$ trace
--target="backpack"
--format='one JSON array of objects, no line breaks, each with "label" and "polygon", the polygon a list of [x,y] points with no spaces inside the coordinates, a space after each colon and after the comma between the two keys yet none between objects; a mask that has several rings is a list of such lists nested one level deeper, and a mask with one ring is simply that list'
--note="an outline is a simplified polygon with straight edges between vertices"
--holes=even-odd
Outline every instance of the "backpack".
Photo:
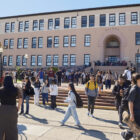
[{"label": "backpack", "polygon": [[34,88],[32,87],[31,86],[28,90],[27,95],[31,96],[35,95]]},{"label": "backpack", "polygon": [[76,104],[77,108],[82,108],[83,106],[83,102],[79,94],[75,93],[77,94],[75,94],[77,103]]}]

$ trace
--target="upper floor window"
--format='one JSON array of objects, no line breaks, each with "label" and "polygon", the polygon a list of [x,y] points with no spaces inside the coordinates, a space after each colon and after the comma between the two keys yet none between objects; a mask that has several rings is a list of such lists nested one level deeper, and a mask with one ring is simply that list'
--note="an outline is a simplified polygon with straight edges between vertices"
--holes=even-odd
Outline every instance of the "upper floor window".
[{"label": "upper floor window", "polygon": [[54,38],[54,46],[55,48],[59,47],[59,38],[60,37],[56,36]]},{"label": "upper floor window", "polygon": [[31,66],[35,66],[36,64],[36,56],[32,55],[31,58]]},{"label": "upper floor window", "polygon": [[8,39],[4,39],[4,48],[7,49],[9,45],[8,46],[9,43]]},{"label": "upper floor window", "polygon": [[87,16],[82,16],[81,21],[81,27],[87,27]]},{"label": "upper floor window", "polygon": [[33,37],[32,40],[32,48],[36,48],[36,41],[37,41],[36,37]]},{"label": "upper floor window", "polygon": [[76,47],[76,35],[72,35],[71,38],[71,47]]},{"label": "upper floor window", "polygon": [[7,66],[7,56],[3,56],[3,65],[6,66]]},{"label": "upper floor window", "polygon": [[58,66],[59,59],[58,55],[54,55],[53,58],[53,66]]},{"label": "upper floor window", "polygon": [[40,19],[42,20],[39,20],[39,30],[44,30],[44,19]]},{"label": "upper floor window", "polygon": [[24,38],[23,41],[23,48],[28,48],[28,38]]},{"label": "upper floor window", "polygon": [[110,14],[109,17],[109,25],[111,26],[115,26],[116,18],[115,14]]},{"label": "upper floor window", "polygon": [[22,38],[18,38],[17,44],[17,48],[22,48]]},{"label": "upper floor window", "polygon": [[52,62],[52,60],[51,55],[47,55],[46,58],[46,66],[51,66]]},{"label": "upper floor window", "polygon": [[27,58],[24,56],[26,55],[22,56],[22,66],[26,66],[27,64]]},{"label": "upper floor window", "polygon": [[21,64],[21,56],[18,55],[16,59],[16,66],[20,66]]},{"label": "upper floor window", "polygon": [[15,32],[15,22],[12,22],[11,25],[11,32]]},{"label": "upper floor window", "polygon": [[120,13],[119,16],[119,25],[125,25],[125,19],[126,21],[125,17],[125,13]]},{"label": "upper floor window", "polygon": [[29,31],[29,21],[25,21],[24,26],[24,31]]},{"label": "upper floor window", "polygon": [[63,66],[68,66],[68,56],[69,55],[65,54],[63,56]]},{"label": "upper floor window", "polygon": [[10,23],[6,23],[5,26],[5,32],[8,33],[10,32]]},{"label": "upper floor window", "polygon": [[72,28],[76,28],[77,24],[77,18],[76,17],[72,17],[71,20],[71,26]]},{"label": "upper floor window", "polygon": [[84,65],[89,66],[90,62],[90,54],[85,54],[84,57]]},{"label": "upper floor window", "polygon": [[33,22],[33,31],[37,31],[38,29],[38,22],[39,21],[35,20]]},{"label": "upper floor window", "polygon": [[84,45],[85,47],[89,47],[90,45],[91,39],[91,35],[85,35],[84,41]]},{"label": "upper floor window", "polygon": [[48,22],[48,30],[52,30],[53,28],[53,19],[49,19]]},{"label": "upper floor window", "polygon": [[100,26],[106,26],[106,16],[107,15],[104,14],[100,15]]},{"label": "upper floor window", "polygon": [[8,65],[11,66],[13,65],[13,56],[9,56],[8,61]]},{"label": "upper floor window", "polygon": [[12,49],[14,48],[14,39],[10,39],[9,48]]},{"label": "upper floor window", "polygon": [[132,12],[131,15],[131,24],[138,24],[138,13],[136,12]]},{"label": "upper floor window", "polygon": [[69,45],[69,37],[68,36],[64,36],[63,42],[63,46],[66,47],[70,46]]},{"label": "upper floor window", "polygon": [[64,18],[64,28],[70,28],[70,19],[71,18],[68,17]]},{"label": "upper floor window", "polygon": [[47,40],[47,46],[48,48],[52,48],[52,37],[48,37]]},{"label": "upper floor window", "polygon": [[43,48],[43,37],[39,37],[38,40],[38,48]]},{"label": "upper floor window", "polygon": [[38,56],[37,57],[37,64],[38,66],[42,66],[42,56],[40,55]]},{"label": "upper floor window", "polygon": [[59,29],[60,25],[60,20],[61,19],[57,18],[55,20],[55,29]]},{"label": "upper floor window", "polygon": [[136,45],[140,45],[140,32],[137,32],[136,35]]},{"label": "upper floor window", "polygon": [[23,22],[21,20],[19,23],[19,29],[18,27],[19,32],[23,32]]},{"label": "upper floor window", "polygon": [[95,20],[95,16],[94,15],[90,15],[89,18],[89,27],[93,27],[94,25]]},{"label": "upper floor window", "polygon": [[70,64],[71,66],[75,66],[76,64],[76,55],[72,54],[71,56],[70,54]]}]

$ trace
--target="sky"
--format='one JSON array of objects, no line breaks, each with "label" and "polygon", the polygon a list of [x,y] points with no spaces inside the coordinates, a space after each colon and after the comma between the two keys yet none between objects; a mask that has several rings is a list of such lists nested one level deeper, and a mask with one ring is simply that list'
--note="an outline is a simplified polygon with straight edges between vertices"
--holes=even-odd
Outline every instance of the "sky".
[{"label": "sky", "polygon": [[100,7],[104,6],[121,5],[132,4],[136,4],[140,3],[140,0],[0,0],[0,17],[10,16],[17,15],[29,14],[36,13],[49,12],[53,11],[68,10],[76,9],[87,8]]}]

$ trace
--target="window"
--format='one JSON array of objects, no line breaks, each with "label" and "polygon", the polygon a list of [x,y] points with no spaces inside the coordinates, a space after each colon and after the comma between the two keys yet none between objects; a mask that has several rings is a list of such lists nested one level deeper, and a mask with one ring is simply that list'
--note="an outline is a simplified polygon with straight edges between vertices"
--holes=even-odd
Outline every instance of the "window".
[{"label": "window", "polygon": [[12,49],[14,48],[14,39],[10,39],[9,48]]},{"label": "window", "polygon": [[24,38],[23,43],[23,48],[28,48],[28,38]]},{"label": "window", "polygon": [[113,63],[118,61],[118,57],[116,56],[109,56],[108,59],[109,62]]},{"label": "window", "polygon": [[57,18],[55,20],[55,29],[59,29],[60,24],[60,20],[61,19]]},{"label": "window", "polygon": [[46,66],[51,66],[52,61],[51,56],[52,55],[47,55],[46,58]]},{"label": "window", "polygon": [[39,21],[39,30],[44,30],[44,20],[42,19],[40,20]]},{"label": "window", "polygon": [[63,42],[63,46],[66,47],[70,46],[69,45],[69,37],[68,36],[64,36]]},{"label": "window", "polygon": [[42,66],[42,56],[40,55],[38,56],[37,57],[37,64],[38,66]]},{"label": "window", "polygon": [[115,21],[116,23],[115,19],[116,20],[115,14],[110,14],[109,17],[109,25],[111,26],[115,26]]},{"label": "window", "polygon": [[13,65],[13,56],[9,56],[8,61],[8,65],[11,66]]},{"label": "window", "polygon": [[58,60],[59,62],[58,58],[59,59],[58,56],[59,55],[54,55],[53,58],[53,66],[58,66]]},{"label": "window", "polygon": [[10,25],[11,24],[7,23],[5,25],[5,32],[8,33],[10,32]]},{"label": "window", "polygon": [[26,66],[27,64],[27,58],[25,58],[25,54],[23,57],[22,55],[22,66]]},{"label": "window", "polygon": [[70,64],[71,66],[75,66],[76,64],[76,55],[72,54],[71,56],[70,54]]},{"label": "window", "polygon": [[38,22],[39,21],[35,20],[33,22],[33,31],[37,31],[38,29]]},{"label": "window", "polygon": [[38,48],[43,48],[43,37],[39,37],[38,40]]},{"label": "window", "polygon": [[22,48],[22,40],[23,39],[19,38],[18,37],[17,48]]},{"label": "window", "polygon": [[68,56],[69,55],[65,54],[63,56],[63,66],[68,66]]},{"label": "window", "polygon": [[15,22],[12,22],[11,25],[11,32],[15,32]]},{"label": "window", "polygon": [[64,27],[65,29],[70,28],[70,19],[71,18],[67,17],[65,18],[64,19]]},{"label": "window", "polygon": [[52,48],[52,37],[48,37],[47,40],[47,46],[48,48]]},{"label": "window", "polygon": [[19,23],[19,30],[18,28],[19,32],[23,32],[23,22],[21,20]]},{"label": "window", "polygon": [[140,45],[140,32],[137,32],[136,35],[136,45]]},{"label": "window", "polygon": [[36,64],[36,56],[32,55],[31,58],[31,66],[35,66]]},{"label": "window", "polygon": [[60,37],[56,36],[54,38],[54,46],[55,48],[59,47],[59,38]]},{"label": "window", "polygon": [[95,20],[95,16],[94,15],[90,15],[89,18],[89,27],[93,27],[94,25]]},{"label": "window", "polygon": [[89,54],[85,54],[84,57],[84,65],[89,66],[90,62],[90,55]]},{"label": "window", "polygon": [[125,25],[125,13],[120,13],[119,16],[119,25]]},{"label": "window", "polygon": [[131,24],[138,24],[138,13],[136,12],[132,12],[131,15]]},{"label": "window", "polygon": [[89,47],[90,45],[91,39],[91,35],[85,35],[84,44],[85,47]]},{"label": "window", "polygon": [[81,27],[87,27],[87,16],[82,16],[81,23]]},{"label": "window", "polygon": [[106,26],[106,16],[107,15],[104,14],[100,15],[100,26]]},{"label": "window", "polygon": [[71,20],[71,26],[72,28],[76,28],[77,24],[77,18],[76,17],[72,17]]},{"label": "window", "polygon": [[4,48],[7,49],[8,47],[8,39],[5,39],[4,42]]},{"label": "window", "polygon": [[21,64],[21,56],[17,56],[16,61],[16,66],[20,66]]},{"label": "window", "polygon": [[29,21],[25,21],[24,26],[24,31],[29,31]]},{"label": "window", "polygon": [[36,37],[33,37],[32,40],[32,48],[36,48]]},{"label": "window", "polygon": [[49,19],[48,22],[48,30],[52,30],[53,28],[53,19]]},{"label": "window", "polygon": [[74,36],[71,36],[71,47],[76,47],[76,35],[72,35]]},{"label": "window", "polygon": [[6,66],[7,66],[7,56],[3,56],[3,65]]}]

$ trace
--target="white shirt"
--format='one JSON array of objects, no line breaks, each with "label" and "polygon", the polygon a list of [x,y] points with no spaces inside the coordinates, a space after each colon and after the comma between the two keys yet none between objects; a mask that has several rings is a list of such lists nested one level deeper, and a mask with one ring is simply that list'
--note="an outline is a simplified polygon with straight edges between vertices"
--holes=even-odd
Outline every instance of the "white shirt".
[{"label": "white shirt", "polygon": [[127,75],[127,80],[131,81],[131,71],[129,70],[125,70],[123,75],[127,74],[125,75]]},{"label": "white shirt", "polygon": [[57,96],[58,94],[58,86],[56,85],[50,85],[49,90],[50,88],[50,95],[52,95]]}]

